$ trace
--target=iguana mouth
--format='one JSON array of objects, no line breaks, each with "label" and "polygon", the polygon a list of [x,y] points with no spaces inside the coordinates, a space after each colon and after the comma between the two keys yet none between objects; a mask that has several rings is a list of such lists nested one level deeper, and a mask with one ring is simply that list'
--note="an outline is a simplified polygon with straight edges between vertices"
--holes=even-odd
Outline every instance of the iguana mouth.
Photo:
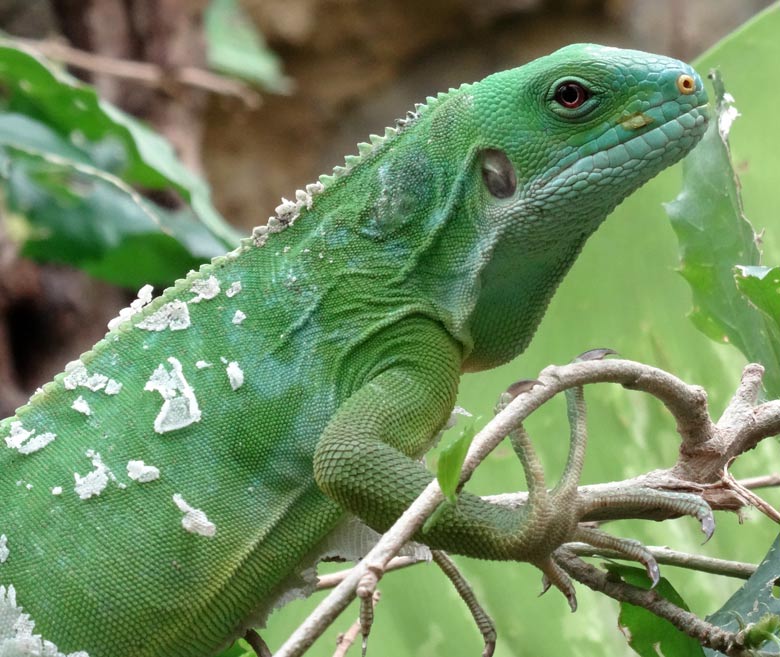
[{"label": "iguana mouth", "polygon": [[[621,127],[625,129],[624,122],[629,121],[628,130],[635,131],[629,138],[617,141],[586,155],[575,151],[571,156],[573,161],[558,169],[552,169],[547,175],[532,182],[527,191],[526,197],[529,201],[542,204],[552,196],[561,203],[570,200],[589,186],[596,188],[606,184],[607,180],[616,176],[634,176],[645,168],[648,179],[664,166],[680,159],[691,150],[706,129],[708,121],[707,103],[704,102],[660,123],[652,113],[662,107],[664,103],[654,105],[640,112],[634,113],[615,123],[590,143],[597,142],[606,134]],[[657,143],[649,143],[649,135],[664,135]],[[681,128],[679,134],[669,134],[675,124]],[[641,116],[641,121],[635,117]]]}]

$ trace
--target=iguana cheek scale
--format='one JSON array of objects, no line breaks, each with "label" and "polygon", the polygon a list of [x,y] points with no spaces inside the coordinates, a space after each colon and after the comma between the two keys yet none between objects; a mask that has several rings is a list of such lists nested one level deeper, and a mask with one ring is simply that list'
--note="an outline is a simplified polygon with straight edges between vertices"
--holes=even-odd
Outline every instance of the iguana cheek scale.
[{"label": "iguana cheek scale", "polygon": [[[525,349],[555,289],[590,234],[625,196],[692,148],[705,130],[706,96],[697,73],[679,61],[650,54],[591,45],[578,45],[429,99],[382,136],[372,136],[346,164],[281,204],[269,221],[232,252],[193,272],[152,301],[150,287],[112,324],[106,337],[0,425],[0,654],[13,656],[188,657],[210,655],[263,616],[348,511],[379,531],[389,526],[432,478],[418,461],[451,413],[461,371],[485,369],[507,361]],[[527,509],[502,509],[465,493],[419,539],[433,547],[480,558],[540,561],[561,541],[538,536]]]}]

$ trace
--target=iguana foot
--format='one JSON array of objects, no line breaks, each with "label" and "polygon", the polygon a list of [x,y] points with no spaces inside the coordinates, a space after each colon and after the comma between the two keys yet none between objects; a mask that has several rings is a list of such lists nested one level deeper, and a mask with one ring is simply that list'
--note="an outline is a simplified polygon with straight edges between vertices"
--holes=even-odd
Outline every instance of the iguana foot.
[{"label": "iguana foot", "polygon": [[652,583],[651,589],[655,587],[660,580],[660,571],[657,561],[649,551],[639,542],[635,540],[616,537],[596,529],[583,527],[578,527],[573,538],[588,544],[594,547],[615,550],[644,565],[648,576]]},{"label": "iguana foot", "polygon": [[543,572],[541,596],[545,593],[553,586],[563,593],[569,604],[571,611],[575,612],[577,608],[576,592],[570,578],[563,570],[553,559],[551,556],[543,560],[531,563]]},{"label": "iguana foot", "polygon": [[629,518],[635,517],[648,510],[666,511],[672,514],[691,516],[699,520],[702,531],[705,535],[705,542],[711,538],[715,528],[714,516],[710,507],[703,499],[694,494],[659,490],[637,486],[629,488],[590,495],[581,495],[579,500],[580,510],[580,520],[599,520]]},{"label": "iguana foot", "polygon": [[367,646],[367,642],[374,620],[374,606],[379,599],[380,593],[378,590],[359,587],[358,586],[357,595],[360,603],[359,620],[360,629],[362,637],[361,648],[361,653],[362,657],[366,657]]},{"label": "iguana foot", "polygon": [[461,598],[466,604],[483,638],[484,646],[481,657],[492,657],[495,649],[497,635],[494,623],[491,618],[479,603],[472,588],[461,572],[457,568],[455,564],[445,552],[438,550],[431,550],[433,560],[450,580]]}]

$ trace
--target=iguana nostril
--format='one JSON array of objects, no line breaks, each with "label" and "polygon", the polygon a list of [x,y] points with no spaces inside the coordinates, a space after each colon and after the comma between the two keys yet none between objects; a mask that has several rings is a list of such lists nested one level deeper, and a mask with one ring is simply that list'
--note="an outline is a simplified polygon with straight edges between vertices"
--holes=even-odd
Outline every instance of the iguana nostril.
[{"label": "iguana nostril", "polygon": [[681,74],[677,79],[677,87],[680,92],[685,95],[689,95],[694,93],[695,89],[695,82],[694,78],[690,75],[686,74]]}]

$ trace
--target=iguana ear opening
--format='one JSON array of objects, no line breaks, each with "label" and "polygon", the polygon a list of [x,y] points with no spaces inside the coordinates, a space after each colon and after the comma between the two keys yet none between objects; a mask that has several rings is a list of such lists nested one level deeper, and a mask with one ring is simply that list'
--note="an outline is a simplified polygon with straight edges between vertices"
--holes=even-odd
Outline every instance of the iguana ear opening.
[{"label": "iguana ear opening", "polygon": [[507,156],[503,151],[495,149],[485,149],[480,153],[482,177],[487,189],[492,196],[499,199],[504,199],[514,195],[517,187],[517,178],[514,166]]}]

